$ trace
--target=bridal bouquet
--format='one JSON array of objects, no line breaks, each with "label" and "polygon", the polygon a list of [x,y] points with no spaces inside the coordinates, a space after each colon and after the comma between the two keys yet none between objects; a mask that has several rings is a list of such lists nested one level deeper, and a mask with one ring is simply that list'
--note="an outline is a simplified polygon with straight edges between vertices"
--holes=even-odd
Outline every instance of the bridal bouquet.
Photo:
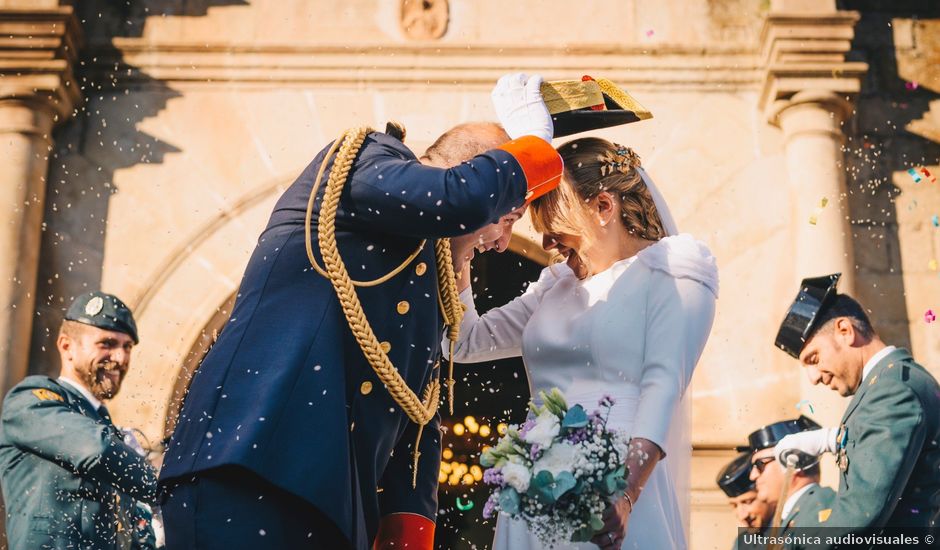
[{"label": "bridal bouquet", "polygon": [[483,516],[488,519],[501,512],[526,522],[530,531],[544,544],[550,547],[563,542],[588,542],[603,526],[602,515],[611,500],[619,495],[626,487],[624,462],[628,443],[624,435],[607,428],[607,419],[615,400],[605,396],[598,403],[598,408],[589,415],[579,403],[569,408],[559,389],[553,389],[548,394],[540,392],[543,404],[540,408],[530,404],[529,418],[520,426],[510,426],[497,445],[483,452],[480,461],[485,470],[484,482],[495,487],[484,507]]}]

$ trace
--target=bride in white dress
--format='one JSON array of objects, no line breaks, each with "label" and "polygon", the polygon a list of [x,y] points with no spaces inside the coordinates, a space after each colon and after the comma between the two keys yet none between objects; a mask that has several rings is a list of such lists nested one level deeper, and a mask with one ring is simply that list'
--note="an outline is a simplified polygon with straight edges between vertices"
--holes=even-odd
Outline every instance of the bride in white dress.
[{"label": "bride in white dress", "polygon": [[[559,147],[565,166],[564,180],[558,188],[532,203],[533,224],[544,237],[542,246],[565,257],[565,262],[550,266],[515,300],[480,316],[475,309],[469,283],[469,261],[475,243],[453,239],[462,302],[467,306],[454,356],[458,362],[478,362],[522,355],[533,394],[558,386],[571,404],[580,403],[591,409],[605,393],[616,398],[609,425],[631,436],[626,494],[614,502],[607,511],[604,531],[591,541],[602,549],[686,549],[688,487],[681,480],[687,478],[691,451],[688,439],[688,410],[682,406],[683,397],[712,326],[718,287],[717,266],[707,247],[687,234],[679,235],[664,201],[630,149],[596,138],[582,138]],[[543,547],[522,522],[499,516],[493,550],[535,550]],[[569,545],[569,549],[596,548],[593,544]]]}]

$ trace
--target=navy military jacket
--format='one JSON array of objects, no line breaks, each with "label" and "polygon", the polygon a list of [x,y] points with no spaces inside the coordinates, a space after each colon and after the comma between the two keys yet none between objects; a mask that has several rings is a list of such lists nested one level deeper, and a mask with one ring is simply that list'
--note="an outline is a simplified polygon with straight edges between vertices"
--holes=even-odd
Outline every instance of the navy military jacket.
[{"label": "navy military jacket", "polygon": [[4,400],[0,430],[0,481],[6,506],[6,526],[10,550],[32,550],[41,548],[103,550],[148,547],[143,536],[151,529],[142,523],[136,501],[155,502],[157,485],[156,475],[149,463],[123,442],[123,436],[106,417],[102,417],[79,392],[67,385],[44,376],[30,376],[14,387]]},{"label": "navy military jacket", "polygon": [[[412,488],[412,453],[418,430],[379,382],[348,327],[331,282],[311,269],[305,250],[304,215],[315,176],[327,149],[323,150],[279,199],[244,274],[230,320],[194,376],[164,460],[161,482],[222,465],[239,465],[254,471],[270,482],[309,501],[339,526],[357,548],[369,547],[381,516],[398,512],[416,513],[435,520],[440,455],[439,417],[424,428],[417,488]],[[353,280],[370,280],[392,271],[427,237],[427,244],[410,267],[381,286],[357,289],[364,310],[379,340],[387,343],[388,355],[413,391],[420,394],[432,377],[437,377],[443,324],[439,308],[434,239],[463,234],[494,222],[523,202],[528,186],[521,166],[512,154],[497,148],[449,170],[423,166],[399,140],[379,132],[367,136],[341,197],[336,223],[337,246]],[[328,171],[321,186],[313,221],[315,251],[317,215]]]}]

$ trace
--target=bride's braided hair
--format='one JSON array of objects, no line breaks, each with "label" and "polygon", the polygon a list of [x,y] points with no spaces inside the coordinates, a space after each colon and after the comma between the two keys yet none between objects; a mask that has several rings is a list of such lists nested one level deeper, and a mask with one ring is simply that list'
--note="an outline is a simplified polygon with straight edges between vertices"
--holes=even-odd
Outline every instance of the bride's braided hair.
[{"label": "bride's braided hair", "polygon": [[640,158],[632,149],[599,138],[587,137],[568,142],[557,148],[564,161],[564,178],[560,186],[532,202],[532,220],[536,230],[543,233],[563,233],[583,236],[582,229],[587,221],[587,209],[583,206],[605,190],[619,198],[621,214],[620,221],[630,234],[649,240],[659,240],[667,235],[654,201],[639,172]]}]

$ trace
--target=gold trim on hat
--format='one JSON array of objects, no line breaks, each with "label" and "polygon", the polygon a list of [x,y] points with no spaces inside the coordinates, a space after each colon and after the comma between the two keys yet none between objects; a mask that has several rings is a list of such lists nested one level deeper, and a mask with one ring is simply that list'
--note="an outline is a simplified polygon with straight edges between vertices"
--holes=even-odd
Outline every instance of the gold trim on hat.
[{"label": "gold trim on hat", "polygon": [[543,82],[540,89],[544,101],[551,115],[582,109],[605,104],[601,88],[597,82],[593,81],[567,80]]},{"label": "gold trim on hat", "polygon": [[639,119],[642,120],[653,118],[651,112],[644,107],[630,95],[618,87],[608,79],[600,78],[595,80],[604,94],[605,94],[618,104],[624,110],[631,111],[636,114]]}]

